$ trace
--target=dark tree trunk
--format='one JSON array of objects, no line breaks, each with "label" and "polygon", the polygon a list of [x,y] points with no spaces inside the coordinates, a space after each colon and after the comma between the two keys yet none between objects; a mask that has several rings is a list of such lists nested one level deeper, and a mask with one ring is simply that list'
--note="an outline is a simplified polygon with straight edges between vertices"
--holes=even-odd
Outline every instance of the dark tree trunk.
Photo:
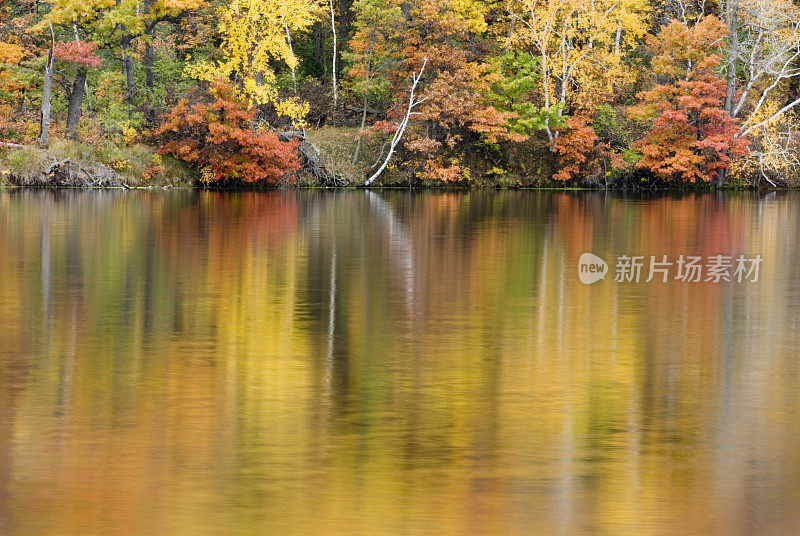
[{"label": "dark tree trunk", "polygon": [[[717,172],[714,183],[716,187],[721,188],[724,186],[725,181],[727,173],[725,169],[719,169]],[[723,154],[727,154],[726,150]]]},{"label": "dark tree trunk", "polygon": [[[355,14],[352,8],[354,0],[338,0],[339,12],[337,19],[337,30],[340,50],[344,49],[350,38],[355,18]],[[344,66],[344,61],[340,52],[337,57],[337,72],[343,72]]]},{"label": "dark tree trunk", "polygon": [[151,43],[147,42],[145,46],[145,79],[146,87],[151,91],[154,87],[154,49]]},{"label": "dark tree trunk", "polygon": [[126,99],[131,106],[135,105],[135,89],[134,66],[133,58],[129,55],[126,55],[125,60],[126,89]]},{"label": "dark tree trunk", "polygon": [[78,140],[78,128],[81,112],[81,108],[86,86],[87,69],[80,69],[77,74],[68,97],[67,134],[68,138],[74,140]]},{"label": "dark tree trunk", "polygon": [[122,69],[125,76],[126,84],[125,102],[132,108],[135,104],[135,82],[133,57],[131,55],[131,36],[126,36],[122,42]]},{"label": "dark tree trunk", "polygon": [[154,124],[156,119],[156,112],[152,102],[149,98],[152,94],[154,87],[155,76],[154,69],[154,49],[151,42],[149,40],[145,45],[145,61],[144,65],[145,71],[145,82],[147,90],[148,98],[145,109],[145,119],[148,124]]},{"label": "dark tree trunk", "polygon": [[313,58],[315,63],[320,64],[323,62],[322,53],[322,23],[318,21],[314,25],[314,54]]}]

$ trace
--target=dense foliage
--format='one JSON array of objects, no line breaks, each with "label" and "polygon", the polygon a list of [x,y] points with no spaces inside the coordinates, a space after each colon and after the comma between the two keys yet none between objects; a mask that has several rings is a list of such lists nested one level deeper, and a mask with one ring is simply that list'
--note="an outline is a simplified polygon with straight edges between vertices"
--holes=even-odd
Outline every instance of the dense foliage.
[{"label": "dense foliage", "polygon": [[201,171],[203,181],[218,181],[228,179],[239,179],[250,182],[262,180],[274,183],[298,168],[297,142],[281,142],[277,134],[252,126],[256,111],[245,106],[235,95],[235,90],[230,84],[214,83],[207,103],[203,99],[193,103],[182,100],[169,112],[155,133],[161,142],[160,152],[172,155],[179,159],[196,165]]},{"label": "dense foliage", "polygon": [[0,139],[17,144],[47,144],[66,137],[98,145],[143,142],[196,168],[202,180],[291,181],[299,172],[298,142],[280,141],[277,132],[294,132],[293,139],[313,139],[316,132],[337,132],[333,167],[351,183],[363,182],[378,170],[382,182],[540,184],[544,181],[597,185],[711,183],[722,185],[726,180],[792,182],[800,163],[795,111],[800,101],[800,8],[790,0],[729,0],[709,3],[660,0],[277,0],[51,0],[4,0],[0,6]]}]

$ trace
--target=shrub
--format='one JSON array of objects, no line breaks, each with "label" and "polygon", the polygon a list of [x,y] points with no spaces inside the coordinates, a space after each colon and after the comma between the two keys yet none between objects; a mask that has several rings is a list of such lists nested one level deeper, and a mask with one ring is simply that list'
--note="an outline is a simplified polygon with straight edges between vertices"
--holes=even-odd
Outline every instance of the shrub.
[{"label": "shrub", "polygon": [[169,154],[200,169],[203,181],[215,181],[234,179],[250,182],[259,181],[276,182],[299,168],[297,153],[298,141],[281,142],[276,133],[253,127],[256,110],[249,108],[236,96],[234,88],[229,84],[218,82],[212,84],[208,92],[201,95],[193,105],[183,99],[167,115],[164,121],[155,134],[161,141],[160,154]]},{"label": "shrub", "polygon": [[559,155],[562,168],[552,176],[555,180],[564,181],[577,176],[594,180],[607,177],[612,171],[624,168],[626,164],[621,154],[613,150],[609,144],[601,141],[593,127],[591,118],[585,115],[576,114],[567,121],[565,133],[557,140],[554,149]]}]

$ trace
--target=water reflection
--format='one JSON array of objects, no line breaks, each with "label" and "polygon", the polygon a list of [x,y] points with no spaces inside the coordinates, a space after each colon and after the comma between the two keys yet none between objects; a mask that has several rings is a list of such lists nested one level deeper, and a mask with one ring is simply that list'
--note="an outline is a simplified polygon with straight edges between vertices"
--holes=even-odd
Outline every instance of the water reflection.
[{"label": "water reflection", "polygon": [[[0,534],[523,534],[789,534],[800,528],[800,402],[798,361],[800,196],[788,193],[627,198],[601,193],[510,192],[436,193],[382,192],[276,192],[264,194],[2,191],[0,197],[0,458]],[[580,284],[575,262],[587,250],[609,260],[618,255],[763,255],[758,284],[714,283]]]}]

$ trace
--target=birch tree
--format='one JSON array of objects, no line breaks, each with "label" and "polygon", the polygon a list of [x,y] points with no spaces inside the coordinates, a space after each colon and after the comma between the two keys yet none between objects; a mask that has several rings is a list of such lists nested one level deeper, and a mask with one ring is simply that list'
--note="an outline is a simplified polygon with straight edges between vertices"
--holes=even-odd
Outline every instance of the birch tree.
[{"label": "birch tree", "polygon": [[792,135],[793,121],[785,116],[800,106],[800,98],[786,91],[800,79],[800,8],[789,0],[728,0],[721,9],[728,29],[726,76],[726,109],[733,118],[738,118],[742,123],[741,137],[749,137],[752,141],[750,161],[755,163],[760,174],[766,178],[768,169],[775,171],[796,167],[798,160]]},{"label": "birch tree", "polygon": [[586,105],[608,99],[615,87],[631,81],[632,72],[623,61],[624,54],[636,47],[647,30],[648,6],[640,0],[510,0],[505,9],[515,23],[515,30],[508,40],[509,48],[528,51],[539,59],[540,88],[539,105],[546,113],[543,127],[552,146],[560,135],[556,127],[569,104],[577,102]]},{"label": "birch tree", "polygon": [[409,91],[409,97],[405,115],[399,124],[391,140],[387,155],[380,167],[364,182],[363,186],[368,186],[374,182],[383,172],[389,163],[397,146],[400,142],[405,132],[411,117],[420,113],[413,111],[416,107],[424,102],[427,98],[418,98],[415,93],[425,70],[429,58],[424,58],[422,65],[419,72],[412,74],[412,82]]},{"label": "birch tree", "polygon": [[55,36],[53,31],[52,24],[48,24],[51,36],[51,42],[48,50],[44,73],[41,110],[40,123],[40,132],[37,144],[41,147],[47,147],[49,143],[50,120],[52,99],[52,89],[54,72],[55,48]]}]

